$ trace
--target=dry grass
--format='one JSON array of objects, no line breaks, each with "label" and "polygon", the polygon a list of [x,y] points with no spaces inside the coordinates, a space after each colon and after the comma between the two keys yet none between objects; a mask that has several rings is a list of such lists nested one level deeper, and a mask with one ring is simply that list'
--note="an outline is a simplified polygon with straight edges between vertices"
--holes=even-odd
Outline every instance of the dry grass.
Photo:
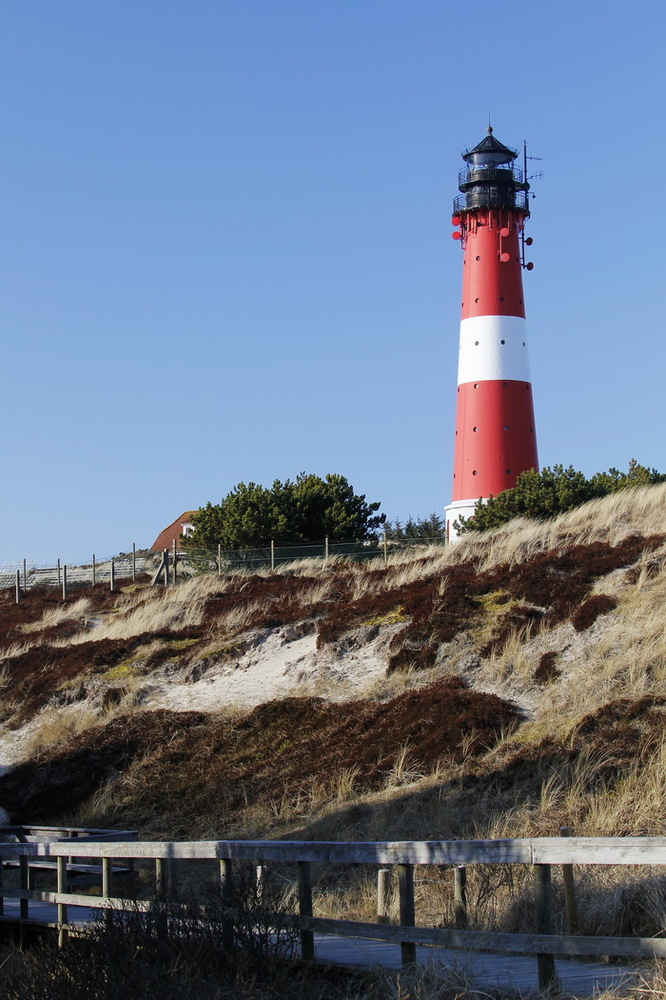
[{"label": "dry grass", "polygon": [[[470,837],[486,839],[555,834],[565,824],[581,835],[662,835],[666,821],[666,745],[653,707],[654,740],[635,751],[623,746],[621,729],[598,741],[576,735],[581,718],[622,697],[632,703],[646,695],[662,695],[666,687],[666,546],[646,551],[635,564],[598,576],[591,593],[611,595],[618,605],[578,633],[569,620],[521,625],[489,653],[481,653],[503,616],[515,606],[496,590],[476,599],[469,613],[474,625],[439,646],[433,666],[394,671],[362,694],[382,702],[451,674],[462,674],[475,690],[499,692],[524,708],[526,721],[481,755],[451,755],[427,766],[414,762],[407,742],[381,775],[381,786],[369,792],[349,758],[317,780],[258,798],[234,815],[234,836],[386,840]],[[666,485],[632,490],[597,501],[543,524],[524,521],[491,533],[465,537],[455,546],[392,553],[385,568],[381,559],[360,566],[338,560],[301,562],[253,574],[267,584],[279,579],[305,618],[313,618],[313,609],[400,590],[422,580],[432,581],[433,604],[448,591],[444,571],[463,563],[485,572],[499,566],[518,566],[538,553],[563,552],[571,546],[602,542],[613,545],[633,535],[662,534],[666,509]],[[266,611],[270,599],[253,597],[251,574],[241,572],[219,577],[197,577],[165,591],[143,590],[124,595],[97,626],[59,644],[94,638],[119,639],[201,625],[207,600],[217,594],[237,594],[239,602],[205,623],[206,635],[196,655],[217,655]],[[579,873],[580,904],[587,930],[594,933],[663,933],[666,926],[666,893],[656,871],[607,868]],[[470,900],[478,926],[529,930],[532,887],[529,871],[479,866],[470,876]],[[101,786],[76,817],[83,822],[97,815],[126,824],[128,802],[141,809],[147,800],[151,755],[123,776],[123,801],[114,782]],[[366,872],[345,873],[334,887],[323,878],[317,898],[319,912],[373,919],[376,886]],[[451,871],[423,871],[417,887],[417,907],[424,922],[452,921]],[[80,709],[43,715],[30,752],[61,741],[92,722]],[[212,807],[210,814],[193,817],[197,835],[219,835]],[[534,677],[544,652],[554,654],[557,672],[545,682]],[[169,836],[161,817],[144,816],[149,833]],[[390,611],[372,621],[380,629],[390,620]],[[44,618],[35,629],[64,621]],[[79,602],[75,617],[85,618],[86,608]],[[300,694],[328,694],[310,686]],[[468,752],[475,738],[472,730],[465,737]],[[564,919],[558,887],[558,921]],[[174,801],[174,810],[188,805]]]},{"label": "dry grass", "polygon": [[63,745],[76,735],[100,722],[99,714],[91,710],[70,707],[66,709],[47,708],[32,720],[21,741],[21,758],[30,759],[46,749],[53,749],[59,745]]},{"label": "dry grass", "polygon": [[20,631],[27,634],[39,631],[62,624],[68,621],[76,621],[86,625],[92,602],[89,598],[83,597],[71,603],[63,603],[47,610],[39,621],[21,626]]}]

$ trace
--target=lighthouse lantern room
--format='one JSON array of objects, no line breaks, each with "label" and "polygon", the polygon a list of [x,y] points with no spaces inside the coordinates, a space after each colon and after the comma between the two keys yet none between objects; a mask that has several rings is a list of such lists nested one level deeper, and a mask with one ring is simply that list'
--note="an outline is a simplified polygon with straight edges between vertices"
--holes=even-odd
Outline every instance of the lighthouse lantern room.
[{"label": "lighthouse lantern room", "polygon": [[482,142],[462,155],[466,165],[459,173],[459,190],[463,193],[454,201],[452,237],[460,241],[464,251],[452,502],[446,507],[446,529],[449,540],[457,538],[456,520],[470,517],[479,499],[486,499],[514,486],[520,473],[538,466],[536,437],[528,357],[521,269],[532,269],[532,263],[525,263],[525,248],[533,242],[524,236],[524,224],[529,215],[525,156],[522,170],[514,164],[519,153],[497,141],[490,125]]}]

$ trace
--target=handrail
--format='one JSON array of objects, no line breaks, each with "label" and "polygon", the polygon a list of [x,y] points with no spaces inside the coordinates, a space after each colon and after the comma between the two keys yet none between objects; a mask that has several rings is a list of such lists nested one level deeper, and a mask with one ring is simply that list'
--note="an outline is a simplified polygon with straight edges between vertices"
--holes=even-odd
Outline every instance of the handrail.
[{"label": "handrail", "polygon": [[[0,867],[20,861],[20,886],[0,886],[0,913],[5,899],[19,900],[21,924],[28,918],[31,901],[57,905],[57,920],[47,921],[63,934],[73,924],[68,915],[68,907],[138,911],[151,909],[151,900],[131,900],[113,895],[114,860],[147,860],[154,863],[156,889],[163,898],[168,895],[173,862],[214,860],[226,888],[234,877],[232,861],[297,863],[299,913],[286,918],[300,933],[303,957],[314,957],[314,932],[400,943],[404,965],[415,961],[417,944],[504,952],[537,956],[540,987],[553,983],[555,975],[554,956],[666,956],[666,939],[552,934],[551,865],[666,865],[666,837],[576,837],[562,836],[503,840],[372,842],[258,841],[233,840],[169,842],[73,839],[53,842],[0,843]],[[531,934],[414,926],[414,865],[456,866],[472,864],[493,865],[517,864],[534,866],[537,903],[535,933]],[[315,917],[312,910],[311,864],[396,865],[399,878],[401,923],[393,925]],[[68,875],[77,876],[77,856],[99,873],[102,896],[68,891]],[[30,869],[54,869],[49,859],[56,859],[58,881],[56,892],[30,889]],[[97,866],[88,863],[98,858]]]},{"label": "handrail", "polygon": [[241,840],[170,842],[146,841],[99,841],[77,838],[52,842],[0,843],[0,854],[4,857],[34,856],[39,857],[71,856],[75,842],[85,844],[85,857],[104,857],[187,860],[217,860],[224,858],[235,860],[278,861],[342,864],[415,864],[438,865],[481,864],[555,864],[620,865],[666,864],[666,837],[544,837],[497,840],[461,841],[351,842],[290,841],[247,841]]}]

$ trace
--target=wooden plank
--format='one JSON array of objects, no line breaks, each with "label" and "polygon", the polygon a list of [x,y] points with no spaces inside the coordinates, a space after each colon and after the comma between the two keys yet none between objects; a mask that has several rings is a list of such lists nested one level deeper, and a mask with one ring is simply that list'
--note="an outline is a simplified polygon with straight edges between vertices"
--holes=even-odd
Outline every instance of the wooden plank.
[{"label": "wooden plank", "polygon": [[614,865],[653,864],[666,864],[666,837],[620,837],[616,838],[553,837],[532,839],[532,851],[533,863]]},{"label": "wooden plank", "polygon": [[[414,865],[397,865],[399,892],[400,922],[402,926],[414,927],[415,923],[414,874]],[[414,943],[404,938],[401,942],[401,961],[403,968],[415,964],[416,960],[416,949]]]},{"label": "wooden plank", "polygon": [[454,866],[454,904],[455,924],[457,929],[465,929],[468,923],[467,900],[467,871],[466,867],[462,865]]},{"label": "wooden plank", "polygon": [[[228,858],[234,860],[311,862],[335,864],[431,864],[436,865],[465,863],[471,860],[476,863],[532,863],[531,840],[507,841],[348,842],[204,841],[174,843],[166,842],[134,842],[122,843],[85,840],[85,856],[96,857],[108,856],[141,858],[216,859]],[[63,842],[38,842],[25,845],[11,844],[0,845],[0,850],[9,857],[16,857],[26,853],[47,857],[71,854],[72,848]]]},{"label": "wooden plank", "polygon": [[500,932],[467,931],[439,928],[409,927],[390,925],[371,924],[353,921],[340,921],[329,918],[300,918],[294,915],[293,920],[295,927],[305,926],[321,933],[397,943],[403,940],[427,946],[439,946],[477,952],[482,951],[531,956],[541,953],[563,958],[578,956],[666,957],[666,939],[614,937],[552,936],[533,934],[512,934]]},{"label": "wooden plank", "polygon": [[379,868],[377,874],[377,922],[384,924],[390,923],[390,913],[389,909],[391,886],[391,870],[387,868]]},{"label": "wooden plank", "polygon": [[[536,924],[537,934],[541,936],[553,936],[553,899],[551,865],[540,864],[535,866],[535,896]],[[554,956],[548,952],[537,954],[538,983],[540,989],[545,990],[549,989],[555,985],[556,979]]]},{"label": "wooden plank", "polygon": [[[298,891],[299,915],[305,917],[313,917],[312,883],[311,864],[308,862],[298,861]],[[312,932],[303,928],[300,933],[301,956],[304,961],[313,961],[315,957],[314,940]]]},{"label": "wooden plank", "polygon": [[[563,864],[561,870],[565,901],[565,908],[567,923],[567,930],[569,934],[573,935],[577,934],[579,930],[573,864]],[[571,828],[563,826],[560,830],[560,836],[570,838],[572,835]]]},{"label": "wooden plank", "polygon": [[[334,864],[430,864],[434,865],[483,864],[666,864],[666,838],[565,838],[555,837],[498,841],[355,842],[200,841],[179,843],[85,840],[85,856],[96,857],[112,856],[141,858],[220,859],[263,861],[303,861]],[[8,843],[0,846],[3,856],[14,857],[28,854],[47,856],[71,855],[72,847],[64,842],[38,842],[26,844]]]},{"label": "wooden plank", "polygon": [[20,916],[22,920],[26,920],[29,915],[29,876],[28,859],[24,857],[19,858],[20,867],[19,882],[22,892],[20,896]]},{"label": "wooden plank", "polygon": [[223,858],[219,860],[219,870],[222,893],[222,899],[224,911],[224,917],[222,929],[222,941],[223,947],[228,954],[232,952],[234,944],[234,926],[231,917],[234,895],[233,865],[231,860],[227,858]]}]

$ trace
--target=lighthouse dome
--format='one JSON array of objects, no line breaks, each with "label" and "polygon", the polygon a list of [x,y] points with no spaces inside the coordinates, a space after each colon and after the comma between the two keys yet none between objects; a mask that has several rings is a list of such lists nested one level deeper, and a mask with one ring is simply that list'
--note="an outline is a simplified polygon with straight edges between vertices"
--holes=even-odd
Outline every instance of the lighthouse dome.
[{"label": "lighthouse dome", "polygon": [[489,125],[484,139],[474,147],[463,154],[463,159],[471,166],[476,168],[491,167],[510,164],[517,158],[517,151],[506,146],[497,140],[493,134],[493,127]]}]

